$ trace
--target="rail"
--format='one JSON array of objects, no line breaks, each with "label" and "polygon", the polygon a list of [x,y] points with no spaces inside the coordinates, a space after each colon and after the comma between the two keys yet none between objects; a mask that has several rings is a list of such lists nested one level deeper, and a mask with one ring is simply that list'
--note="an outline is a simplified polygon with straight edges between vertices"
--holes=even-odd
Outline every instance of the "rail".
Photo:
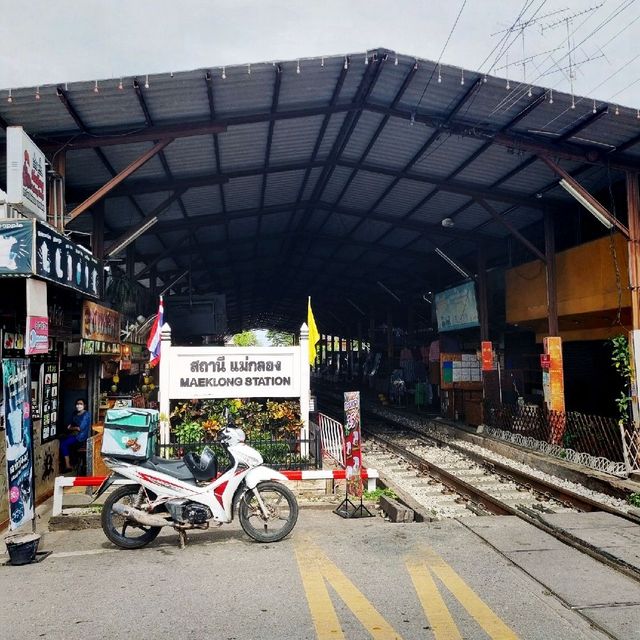
[{"label": "rail", "polygon": [[317,422],[320,428],[322,451],[338,463],[344,469],[346,465],[346,460],[344,434],[344,428],[342,424],[336,420],[322,413],[317,413]]}]

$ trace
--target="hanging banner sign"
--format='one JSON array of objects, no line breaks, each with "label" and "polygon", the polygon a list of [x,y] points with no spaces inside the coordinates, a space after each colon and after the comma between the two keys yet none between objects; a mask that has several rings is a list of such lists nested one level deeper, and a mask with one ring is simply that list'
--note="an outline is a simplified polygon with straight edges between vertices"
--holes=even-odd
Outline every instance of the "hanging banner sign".
[{"label": "hanging banner sign", "polygon": [[479,322],[477,308],[474,282],[469,282],[436,294],[435,299],[437,322],[439,331],[451,331],[479,326]]},{"label": "hanging banner sign", "polygon": [[162,355],[161,362],[170,371],[170,397],[176,399],[235,398],[258,397],[295,397],[300,395],[300,363],[299,349],[286,347],[278,348],[232,347],[211,348],[173,347],[169,356]]},{"label": "hanging banner sign", "polygon": [[25,215],[36,217],[46,221],[46,178],[45,157],[43,153],[24,132],[23,128],[19,126],[12,126],[6,128],[7,168],[7,189],[8,203]]},{"label": "hanging banner sign", "polygon": [[121,314],[114,310],[92,302],[84,300],[82,314],[81,337],[84,339],[102,342],[120,343],[121,335]]},{"label": "hanging banner sign", "polygon": [[27,275],[33,272],[32,258],[33,250],[33,222],[29,220],[16,220],[8,221],[0,221],[0,275]]},{"label": "hanging banner sign", "polygon": [[35,274],[42,278],[63,286],[69,287],[91,297],[101,298],[103,282],[103,268],[101,262],[92,256],[87,250],[68,239],[49,226],[38,221],[35,232],[36,236],[35,241],[36,248],[35,257]]},{"label": "hanging banner sign", "polygon": [[49,347],[48,318],[43,316],[27,316],[27,325],[25,351],[25,355],[44,354],[48,353]]},{"label": "hanging banner sign", "polygon": [[30,365],[28,359],[2,359],[2,368],[4,395],[4,412],[10,515],[10,530],[16,529],[34,517],[34,491],[31,406],[30,402],[31,394]]},{"label": "hanging banner sign", "polygon": [[81,339],[80,355],[94,355],[115,356],[119,359],[121,352],[121,344],[94,340]]},{"label": "hanging banner sign", "polygon": [[361,429],[360,392],[344,392],[344,401],[345,421],[344,425],[345,437],[345,459],[346,477],[349,487],[349,493],[358,497],[362,495],[363,487],[361,474],[362,464],[361,441]]},{"label": "hanging banner sign", "polygon": [[491,371],[495,369],[494,362],[492,343],[491,341],[481,341],[481,353],[482,371]]}]

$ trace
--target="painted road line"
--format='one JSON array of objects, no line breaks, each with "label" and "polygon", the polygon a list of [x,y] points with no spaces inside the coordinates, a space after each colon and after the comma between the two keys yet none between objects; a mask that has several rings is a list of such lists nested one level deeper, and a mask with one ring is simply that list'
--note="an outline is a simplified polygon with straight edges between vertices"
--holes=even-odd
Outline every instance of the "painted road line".
[{"label": "painted road line", "polygon": [[490,637],[495,640],[518,640],[518,636],[506,625],[462,579],[440,556],[430,549],[426,547],[424,554],[428,568],[440,579],[447,588]]},{"label": "painted road line", "polygon": [[462,637],[442,597],[430,572],[423,562],[417,559],[406,560],[406,566],[414,585],[416,592],[421,603],[436,640],[461,640]]},{"label": "painted road line", "polygon": [[305,592],[318,638],[322,640],[329,638],[345,638],[324,580],[329,582],[336,592],[369,633],[374,640],[402,640],[402,638],[340,569],[327,557],[321,549],[308,540],[296,544],[296,553],[299,569],[305,588]]}]

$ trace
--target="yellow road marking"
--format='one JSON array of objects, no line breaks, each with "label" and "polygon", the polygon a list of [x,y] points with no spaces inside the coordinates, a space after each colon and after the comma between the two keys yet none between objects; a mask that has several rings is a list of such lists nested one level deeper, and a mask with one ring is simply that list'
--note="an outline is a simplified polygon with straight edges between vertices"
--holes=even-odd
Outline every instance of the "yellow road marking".
[{"label": "yellow road marking", "polygon": [[446,562],[431,549],[426,549],[425,552],[427,564],[430,568],[469,613],[493,640],[518,640],[518,636],[508,627],[460,577]]},{"label": "yellow road marking", "polygon": [[402,640],[400,635],[393,628],[349,579],[318,547],[307,541],[302,545],[296,546],[296,554],[299,568],[318,639],[323,640],[330,638],[344,638],[337,616],[324,581],[326,579],[349,608],[367,630],[374,640]]},{"label": "yellow road marking", "polygon": [[461,640],[461,636],[457,627],[427,567],[421,561],[407,560],[406,565],[414,585],[415,589],[436,639],[437,640]]}]

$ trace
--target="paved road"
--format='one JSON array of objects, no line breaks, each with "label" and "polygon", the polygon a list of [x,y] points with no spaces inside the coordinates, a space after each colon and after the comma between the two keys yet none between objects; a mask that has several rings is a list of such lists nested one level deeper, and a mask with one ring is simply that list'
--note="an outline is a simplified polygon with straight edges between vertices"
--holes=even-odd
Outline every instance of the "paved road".
[{"label": "paved road", "polygon": [[216,640],[275,639],[419,639],[500,638],[551,639],[640,638],[640,585],[512,518],[473,518],[474,526],[483,537],[457,521],[426,524],[389,524],[379,518],[346,521],[325,510],[304,509],[292,537],[272,545],[253,544],[236,525],[193,534],[186,550],[178,550],[176,536],[168,531],[147,549],[127,552],[114,549],[98,530],[48,533],[42,546],[54,554],[41,563],[22,567],[0,567],[0,636],[4,640],[42,638],[50,640],[209,638]]}]

